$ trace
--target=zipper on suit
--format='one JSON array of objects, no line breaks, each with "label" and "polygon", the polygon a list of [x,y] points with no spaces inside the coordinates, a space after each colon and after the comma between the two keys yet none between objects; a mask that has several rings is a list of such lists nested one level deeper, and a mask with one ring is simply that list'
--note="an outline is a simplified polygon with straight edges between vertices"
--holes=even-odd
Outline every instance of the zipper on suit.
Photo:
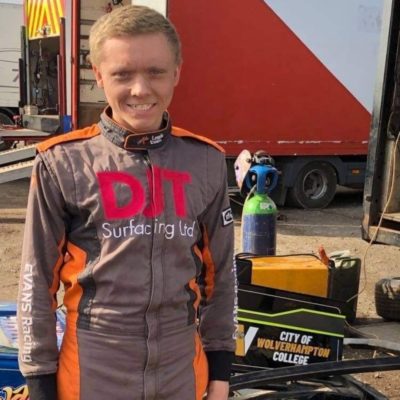
[{"label": "zipper on suit", "polygon": [[[147,169],[150,171],[152,179],[151,180],[151,186],[150,188],[150,183],[149,181],[150,205],[151,208],[155,207],[155,190],[154,179],[155,181],[154,172],[153,165],[152,165],[148,152],[146,151],[143,156],[144,164],[145,164]],[[152,265],[152,260],[154,240],[154,232],[155,222],[153,216],[151,219],[152,232],[151,237],[151,263]],[[146,310],[146,314],[151,304],[153,295],[154,281],[153,282],[154,276],[153,272],[151,269],[152,275],[152,283],[150,296],[150,300]]]},{"label": "zipper on suit", "polygon": [[[151,251],[150,256],[151,276],[151,280],[150,297],[148,305],[146,309],[145,317],[146,325],[145,334],[146,332],[146,341],[148,354],[144,371],[144,378],[148,369],[149,363],[149,350],[150,346],[148,321],[147,318],[148,312],[152,304],[155,284],[154,280],[155,278],[155,274],[153,270],[153,263],[152,259],[153,257],[154,237],[155,221],[153,216],[151,219],[152,232],[151,237]],[[154,170],[149,155],[147,151],[144,151],[143,157],[144,163],[146,167],[150,172],[152,178],[151,181],[151,187],[149,181],[150,204],[150,208],[155,208],[155,183]],[[144,398],[146,400],[152,400],[153,396],[148,397],[146,387],[146,379],[144,379]]]}]

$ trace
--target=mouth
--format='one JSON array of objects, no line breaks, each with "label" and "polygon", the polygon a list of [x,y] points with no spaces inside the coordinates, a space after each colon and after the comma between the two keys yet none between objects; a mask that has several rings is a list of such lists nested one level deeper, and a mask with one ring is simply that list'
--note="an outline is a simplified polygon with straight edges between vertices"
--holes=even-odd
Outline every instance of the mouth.
[{"label": "mouth", "polygon": [[145,103],[143,104],[127,104],[128,107],[134,110],[143,111],[147,111],[151,109],[155,104],[156,103]]}]

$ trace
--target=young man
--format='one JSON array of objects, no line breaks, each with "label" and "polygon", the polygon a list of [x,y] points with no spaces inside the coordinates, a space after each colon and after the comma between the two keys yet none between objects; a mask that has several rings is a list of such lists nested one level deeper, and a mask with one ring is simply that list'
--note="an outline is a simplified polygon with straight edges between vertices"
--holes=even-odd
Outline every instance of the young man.
[{"label": "young man", "polygon": [[[27,380],[32,400],[55,400],[158,399],[200,400],[206,391],[208,400],[227,400],[230,364],[234,349],[235,281],[233,262],[233,227],[226,187],[226,172],[224,155],[217,144],[173,126],[167,111],[181,71],[180,41],[174,28],[162,15],[146,7],[128,6],[119,8],[98,20],[91,30],[90,39],[91,60],[98,85],[104,89],[109,105],[101,116],[99,124],[52,139],[39,145],[31,184],[25,232],[18,311],[21,370]],[[65,289],[64,302],[67,312],[67,324],[60,353],[57,348],[55,322],[56,294],[61,281]]]}]

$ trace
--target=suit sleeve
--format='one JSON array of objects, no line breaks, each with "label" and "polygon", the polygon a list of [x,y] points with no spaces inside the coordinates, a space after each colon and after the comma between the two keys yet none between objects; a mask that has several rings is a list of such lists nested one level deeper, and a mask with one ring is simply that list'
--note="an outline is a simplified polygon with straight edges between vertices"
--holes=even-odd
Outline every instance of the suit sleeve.
[{"label": "suit sleeve", "polygon": [[[58,366],[58,352],[56,332],[56,313],[57,306],[56,293],[59,287],[59,271],[64,259],[64,246],[66,227],[66,214],[64,201],[53,174],[43,161],[42,155],[38,155],[35,160],[29,193],[23,245],[17,312],[19,345],[19,365],[22,373],[35,391],[49,385],[43,385],[44,381],[53,381]],[[34,398],[53,398],[44,396]]]},{"label": "suit sleeve", "polygon": [[234,238],[233,219],[227,189],[227,175],[225,159],[221,153],[217,171],[221,171],[217,178],[218,186],[212,197],[210,196],[208,207],[202,219],[203,246],[202,250],[203,260],[203,299],[200,311],[200,332],[203,344],[209,363],[209,370],[210,380],[229,380],[230,365],[235,347],[234,337],[236,328],[237,298],[236,271],[233,258]]}]

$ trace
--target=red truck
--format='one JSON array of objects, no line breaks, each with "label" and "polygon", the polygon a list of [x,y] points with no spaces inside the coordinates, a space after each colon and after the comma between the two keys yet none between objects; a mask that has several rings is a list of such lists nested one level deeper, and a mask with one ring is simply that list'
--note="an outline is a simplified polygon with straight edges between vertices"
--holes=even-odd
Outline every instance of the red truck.
[{"label": "red truck", "polygon": [[[281,173],[279,185],[272,195],[279,206],[288,198],[292,204],[307,208],[326,207],[334,196],[337,184],[353,187],[363,187],[377,58],[383,0],[328,0],[266,0],[234,1],[141,0],[133,3],[150,5],[165,13],[174,22],[182,38],[184,65],[181,79],[171,108],[174,124],[210,137],[225,146],[230,173],[229,182],[231,189],[235,191],[234,161],[241,150],[264,150],[273,157]],[[53,134],[82,126],[97,120],[105,101],[102,93],[96,86],[90,67],[86,60],[88,30],[98,16],[120,5],[121,1],[92,0],[68,2],[62,0],[46,1],[26,0],[26,49],[23,57],[25,68],[20,75],[24,80],[25,96],[20,105],[38,107],[39,120],[28,106],[28,115],[22,115],[24,128]],[[0,131],[0,136],[7,140],[7,134]]]},{"label": "red truck", "polygon": [[175,123],[197,132],[204,133],[221,143],[226,148],[229,164],[243,148],[253,152],[261,149],[273,156],[281,173],[280,186],[273,194],[278,204],[283,204],[287,194],[293,204],[307,208],[324,207],[333,199],[337,184],[354,187],[363,187],[371,114],[383,1],[311,0],[304,1],[294,0],[236,1],[226,0],[193,2],[171,0],[167,3],[169,16],[179,29],[183,44],[184,68],[171,110]]}]

